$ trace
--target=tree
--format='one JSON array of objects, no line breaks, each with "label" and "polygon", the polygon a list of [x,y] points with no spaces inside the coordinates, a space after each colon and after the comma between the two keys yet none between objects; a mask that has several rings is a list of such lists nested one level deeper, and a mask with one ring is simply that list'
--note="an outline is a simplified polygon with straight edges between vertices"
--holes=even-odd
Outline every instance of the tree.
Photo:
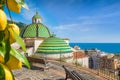
[{"label": "tree", "polygon": [[[19,35],[20,34],[19,27],[12,21],[12,17],[10,13],[10,11],[17,12],[15,13],[20,13],[21,9],[21,7],[23,7],[27,9],[29,9],[27,5],[24,1],[25,0],[0,0],[0,80],[14,80],[14,77],[11,70],[15,69],[19,69],[22,68],[22,63],[24,63],[29,69],[30,67],[29,63],[28,61],[24,54],[22,54],[17,50],[13,47],[10,45],[13,44],[15,42],[17,42],[21,47],[24,52],[25,53],[26,51],[25,44],[22,39]],[[7,17],[4,11],[4,6],[6,6],[8,10],[10,18],[12,23],[8,23],[7,21]]]}]

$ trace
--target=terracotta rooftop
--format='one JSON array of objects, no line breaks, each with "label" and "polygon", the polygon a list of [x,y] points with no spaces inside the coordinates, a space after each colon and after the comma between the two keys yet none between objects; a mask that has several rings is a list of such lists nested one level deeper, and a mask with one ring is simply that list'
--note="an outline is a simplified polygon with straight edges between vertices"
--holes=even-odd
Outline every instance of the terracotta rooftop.
[{"label": "terracotta rooftop", "polygon": [[80,50],[76,52],[73,52],[73,57],[74,59],[79,58],[81,58],[88,57],[83,50]]}]

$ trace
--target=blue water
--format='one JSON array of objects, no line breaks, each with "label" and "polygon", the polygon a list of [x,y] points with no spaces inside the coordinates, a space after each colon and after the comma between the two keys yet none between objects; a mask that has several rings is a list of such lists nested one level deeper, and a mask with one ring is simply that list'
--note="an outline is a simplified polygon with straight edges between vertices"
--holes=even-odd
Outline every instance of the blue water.
[{"label": "blue water", "polygon": [[104,52],[111,53],[115,53],[113,54],[120,53],[120,43],[70,43],[71,48],[72,47],[76,45],[80,47],[80,48],[84,50],[97,48],[98,49]]}]

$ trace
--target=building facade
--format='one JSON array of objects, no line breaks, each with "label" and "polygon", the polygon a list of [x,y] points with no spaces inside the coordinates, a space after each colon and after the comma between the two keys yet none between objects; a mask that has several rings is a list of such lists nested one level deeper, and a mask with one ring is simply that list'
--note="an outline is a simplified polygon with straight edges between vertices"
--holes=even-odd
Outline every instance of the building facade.
[{"label": "building facade", "polygon": [[116,59],[113,57],[109,57],[109,55],[106,56],[102,57],[101,56],[100,61],[99,67],[101,70],[105,70],[105,69],[112,72],[116,71],[118,68],[118,59]]}]

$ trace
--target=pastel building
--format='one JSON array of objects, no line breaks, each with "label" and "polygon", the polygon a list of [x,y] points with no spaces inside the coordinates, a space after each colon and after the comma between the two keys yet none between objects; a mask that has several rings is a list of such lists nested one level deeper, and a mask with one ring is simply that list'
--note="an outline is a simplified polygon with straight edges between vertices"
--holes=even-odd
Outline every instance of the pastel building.
[{"label": "pastel building", "polygon": [[[99,50],[95,49],[93,50],[87,50],[87,53],[89,56],[89,68],[94,69],[99,69],[99,61],[101,57],[106,55],[108,55],[103,52]],[[85,52],[86,52],[86,51],[85,50]],[[89,53],[90,53],[91,54],[89,54]]]},{"label": "pastel building", "polygon": [[80,50],[73,53],[73,59],[74,63],[78,63],[80,66],[88,68],[89,66],[89,58],[85,53],[83,50]]},{"label": "pastel building", "polygon": [[62,54],[61,56],[67,57],[72,56],[71,53],[72,55],[72,51],[69,45],[69,39],[65,38],[65,39],[58,38],[52,35],[50,31],[47,26],[46,27],[43,23],[42,25],[42,19],[40,15],[39,15],[37,11],[36,13],[32,18],[32,23],[28,25],[27,26],[23,32],[22,37],[24,41],[26,44],[26,45],[28,56],[37,55],[41,56],[43,57],[47,55],[48,58],[56,58],[60,57],[60,54]]},{"label": "pastel building", "polygon": [[117,70],[118,68],[118,59],[114,58],[114,56],[109,55],[105,55],[107,56],[104,56],[100,58],[100,62],[99,66],[101,66],[99,68],[103,70],[106,69],[109,71],[112,71],[113,72]]},{"label": "pastel building", "polygon": [[84,50],[81,50],[79,46],[74,46],[72,49],[73,53],[73,57],[71,58],[66,59],[66,62],[72,64],[78,65],[79,66],[88,68],[89,66],[89,56],[86,55]]}]

